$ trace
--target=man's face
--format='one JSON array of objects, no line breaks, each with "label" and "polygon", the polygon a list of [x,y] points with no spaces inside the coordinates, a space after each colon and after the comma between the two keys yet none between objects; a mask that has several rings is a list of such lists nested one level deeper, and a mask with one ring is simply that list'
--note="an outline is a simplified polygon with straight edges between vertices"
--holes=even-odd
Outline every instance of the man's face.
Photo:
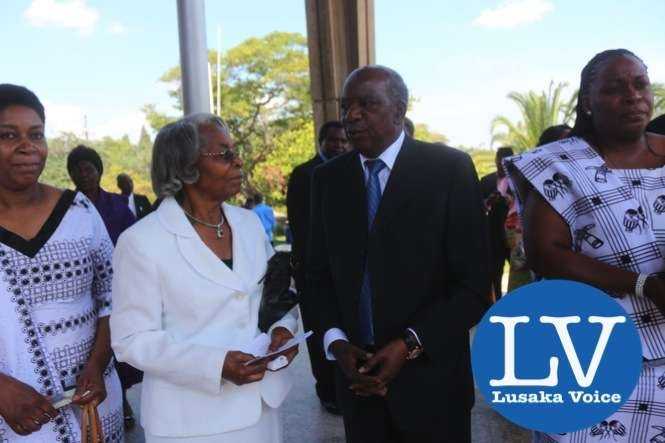
[{"label": "man's face", "polygon": [[348,140],[345,132],[343,128],[336,127],[332,127],[327,130],[326,135],[321,145],[321,149],[325,158],[332,158],[347,152],[349,148]]},{"label": "man's face", "polygon": [[344,127],[352,146],[359,150],[366,157],[375,158],[395,140],[402,128],[402,121],[405,110],[401,104],[395,104],[388,94],[388,76],[385,72],[375,68],[363,68],[352,73],[347,79],[344,85],[341,101],[341,116]]}]

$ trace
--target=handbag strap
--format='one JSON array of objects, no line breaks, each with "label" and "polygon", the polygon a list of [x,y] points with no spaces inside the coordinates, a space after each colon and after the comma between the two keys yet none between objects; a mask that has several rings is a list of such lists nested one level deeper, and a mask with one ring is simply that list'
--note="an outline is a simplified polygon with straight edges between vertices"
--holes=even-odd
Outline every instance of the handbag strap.
[{"label": "handbag strap", "polygon": [[82,408],[81,413],[82,417],[81,418],[81,443],[89,443],[89,428],[90,424],[89,421],[90,419],[88,411],[87,405]]},{"label": "handbag strap", "polygon": [[103,443],[103,434],[96,404],[92,403],[89,403],[83,406],[82,411],[81,436],[81,443]]}]

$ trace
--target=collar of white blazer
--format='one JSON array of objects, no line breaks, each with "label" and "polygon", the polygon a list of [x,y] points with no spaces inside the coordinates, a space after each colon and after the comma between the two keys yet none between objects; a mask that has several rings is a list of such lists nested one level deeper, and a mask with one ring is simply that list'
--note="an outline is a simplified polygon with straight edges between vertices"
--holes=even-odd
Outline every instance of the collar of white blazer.
[{"label": "collar of white blazer", "polygon": [[182,209],[174,198],[166,198],[158,208],[157,215],[163,227],[175,236],[178,249],[184,258],[199,274],[215,283],[219,284],[243,293],[248,293],[248,288],[253,285],[251,280],[255,279],[256,272],[251,266],[251,261],[247,260],[247,249],[250,245],[245,244],[248,236],[240,233],[244,224],[236,218],[235,208],[229,205],[223,204],[224,212],[230,226],[234,234],[233,239],[233,270],[229,269],[202,241],[187,218]]}]

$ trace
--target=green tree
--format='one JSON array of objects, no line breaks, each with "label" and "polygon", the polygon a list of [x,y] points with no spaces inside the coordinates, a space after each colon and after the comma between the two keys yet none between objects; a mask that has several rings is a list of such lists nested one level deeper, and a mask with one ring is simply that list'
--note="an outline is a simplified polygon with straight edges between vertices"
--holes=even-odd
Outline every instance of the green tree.
[{"label": "green tree", "polygon": [[[262,38],[249,38],[221,56],[220,91],[217,91],[217,73],[213,71],[213,102],[216,103],[217,94],[221,94],[221,109],[214,111],[227,122],[242,160],[245,174],[244,192],[248,195],[256,191],[263,192],[272,204],[282,204],[284,199],[283,186],[290,170],[303,155],[290,156],[291,149],[310,155],[314,152],[314,131],[311,124],[312,110],[309,89],[309,77],[306,38],[299,33],[273,32]],[[180,67],[173,67],[159,79],[172,86],[170,93],[176,108],[181,109]],[[153,105],[147,105],[143,108],[152,130],[156,130],[176,117],[158,113]],[[217,55],[216,51],[209,51],[210,66],[215,66]],[[289,147],[285,146],[288,140],[299,145]]]},{"label": "green tree", "polygon": [[504,116],[498,116],[493,119],[491,127],[492,137],[492,143],[496,142],[505,145],[509,145],[519,152],[535,147],[542,132],[548,127],[563,123],[570,124],[573,118],[577,94],[576,92],[566,101],[562,96],[563,90],[567,87],[567,83],[559,83],[556,87],[552,81],[548,89],[539,93],[534,91],[529,91],[525,93],[511,92],[507,97],[518,106],[522,119],[516,123]]},{"label": "green tree", "polygon": [[415,137],[416,139],[432,143],[440,143],[447,144],[449,140],[446,136],[430,129],[429,126],[423,123],[415,123]]},{"label": "green tree", "polygon": [[496,167],[495,162],[496,151],[488,149],[472,148],[465,151],[471,156],[479,178],[496,171]]},{"label": "green tree", "polygon": [[77,145],[86,142],[73,133],[65,132],[56,137],[48,140],[48,155],[45,169],[40,177],[40,181],[47,183],[62,189],[73,189],[73,185],[70,180],[66,166],[66,162],[67,154]]},{"label": "green tree", "polygon": [[654,83],[652,86],[654,97],[654,118],[660,115],[665,114],[665,84],[661,83]]},{"label": "green tree", "polygon": [[150,161],[151,143],[146,144],[145,138],[136,145],[132,144],[127,136],[119,138],[104,137],[100,140],[84,140],[71,133],[64,133],[48,140],[49,152],[45,169],[40,179],[41,181],[63,189],[73,189],[74,187],[68,174],[66,163],[67,156],[72,149],[79,144],[83,144],[94,149],[99,153],[104,165],[104,170],[100,185],[106,190],[112,192],[119,192],[116,182],[117,175],[122,172],[128,173],[133,178],[135,186],[135,192],[147,195],[154,199],[151,186],[149,169]]}]

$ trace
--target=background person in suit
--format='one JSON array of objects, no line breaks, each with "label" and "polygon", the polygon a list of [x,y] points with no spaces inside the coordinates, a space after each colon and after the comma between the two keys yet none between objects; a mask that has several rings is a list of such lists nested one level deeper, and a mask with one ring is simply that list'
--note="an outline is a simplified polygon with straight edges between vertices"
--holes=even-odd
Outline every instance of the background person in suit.
[{"label": "background person in suit", "polygon": [[404,130],[406,133],[410,138],[414,138],[415,134],[415,126],[412,120],[411,121],[408,117],[404,117]]},{"label": "background person in suit", "polygon": [[652,120],[647,127],[647,131],[650,132],[656,133],[661,135],[665,135],[665,114],[664,114]]},{"label": "background person in suit", "polygon": [[[224,203],[240,191],[242,180],[242,165],[225,124],[212,114],[195,114],[161,128],[155,142],[152,169],[152,180],[156,194],[165,197],[158,209],[135,225],[120,238],[114,257],[115,274],[113,282],[114,306],[111,320],[112,342],[117,358],[144,371],[141,419],[148,443],[164,442],[230,443],[277,443],[281,441],[281,431],[277,409],[292,386],[287,371],[266,372],[266,362],[244,365],[254,357],[243,350],[259,335],[258,314],[267,262],[273,252],[257,216],[250,211]],[[291,337],[296,325],[296,318],[289,314],[269,328],[274,350]],[[297,347],[286,353],[289,362],[295,357]]]},{"label": "background person in suit", "polygon": [[133,181],[129,175],[124,173],[122,173],[117,176],[117,185],[120,190],[122,195],[128,198],[128,205],[130,210],[138,220],[142,218],[153,210],[148,198],[144,195],[134,194],[134,186]]},{"label": "background person in suit", "polygon": [[453,148],[416,141],[404,136],[403,123],[409,93],[399,74],[388,68],[370,65],[351,72],[344,85],[341,101],[342,121],[354,150],[316,168],[312,183],[312,209],[307,267],[308,289],[316,303],[326,352],[338,362],[338,395],[343,411],[348,442],[470,442],[470,412],[473,402],[473,385],[470,367],[468,330],[480,319],[488,305],[489,283],[484,218],[477,177],[470,156]]},{"label": "background person in suit", "polygon": [[565,124],[561,124],[548,127],[541,134],[537,146],[540,146],[560,140],[568,137],[572,129],[569,125]]},{"label": "background person in suit", "polygon": [[[321,126],[318,135],[319,150],[315,156],[303,164],[296,166],[290,175],[287,191],[287,206],[289,226],[293,236],[292,253],[292,261],[295,271],[296,287],[300,296],[300,307],[305,329],[310,330],[316,330],[315,321],[318,316],[317,312],[312,312],[313,304],[308,298],[305,288],[305,258],[310,218],[310,190],[311,180],[314,168],[328,160],[348,151],[349,147],[347,138],[342,125],[340,121],[328,121]],[[326,359],[322,346],[322,337],[315,336],[308,341],[309,355],[313,374],[316,381],[316,392],[324,408],[329,412],[335,414],[341,414],[336,401],[334,382],[334,364]]]},{"label": "background person in suit", "polygon": [[487,223],[490,252],[490,271],[492,287],[497,301],[502,295],[502,280],[504,265],[510,256],[510,250],[507,243],[505,228],[505,224],[509,209],[509,204],[499,189],[499,183],[503,181],[507,184],[501,162],[505,158],[513,155],[513,149],[509,147],[499,147],[495,156],[496,171],[485,176],[480,181],[481,193],[487,217]]}]

